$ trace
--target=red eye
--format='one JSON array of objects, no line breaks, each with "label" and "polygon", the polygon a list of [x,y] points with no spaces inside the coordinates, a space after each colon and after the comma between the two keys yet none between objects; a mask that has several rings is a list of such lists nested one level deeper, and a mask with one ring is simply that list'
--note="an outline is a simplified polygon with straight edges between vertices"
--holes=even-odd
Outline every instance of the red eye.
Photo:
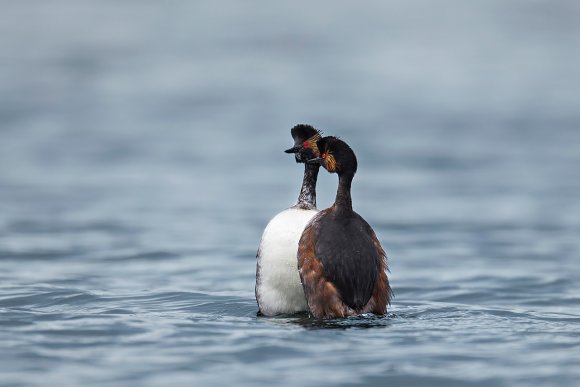
[{"label": "red eye", "polygon": [[304,147],[308,148],[309,146],[308,140],[307,142],[306,140],[303,144]]},{"label": "red eye", "polygon": [[325,157],[326,159],[326,155],[324,152],[322,155],[323,160]]}]

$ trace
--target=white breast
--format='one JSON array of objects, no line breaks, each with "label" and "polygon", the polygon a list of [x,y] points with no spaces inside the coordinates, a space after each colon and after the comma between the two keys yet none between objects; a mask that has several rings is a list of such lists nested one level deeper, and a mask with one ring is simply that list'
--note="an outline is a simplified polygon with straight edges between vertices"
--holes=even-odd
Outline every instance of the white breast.
[{"label": "white breast", "polygon": [[276,215],[269,223],[263,233],[257,257],[256,288],[256,296],[260,310],[266,316],[304,311],[308,309],[297,267],[297,256],[298,242],[307,223],[318,211],[290,208]]}]

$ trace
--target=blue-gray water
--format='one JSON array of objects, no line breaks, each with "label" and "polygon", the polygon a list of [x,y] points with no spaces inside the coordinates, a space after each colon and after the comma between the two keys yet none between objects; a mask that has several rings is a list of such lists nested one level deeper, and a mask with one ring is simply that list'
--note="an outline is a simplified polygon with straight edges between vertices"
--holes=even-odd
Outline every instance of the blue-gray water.
[{"label": "blue-gray water", "polygon": [[[293,3],[185,1],[36,1],[5,2],[0,15],[0,380],[1,386],[194,385],[477,385],[481,386],[578,385],[580,381],[580,25],[580,7],[576,1],[395,1]],[[253,293],[256,247],[267,220],[296,201],[303,169],[281,151],[291,146],[290,127],[304,121],[349,141],[360,159],[353,189],[354,208],[374,227],[389,256],[395,298],[387,316],[320,322],[303,316],[259,319]],[[337,176],[323,173],[319,180],[319,208],[332,203]]]}]

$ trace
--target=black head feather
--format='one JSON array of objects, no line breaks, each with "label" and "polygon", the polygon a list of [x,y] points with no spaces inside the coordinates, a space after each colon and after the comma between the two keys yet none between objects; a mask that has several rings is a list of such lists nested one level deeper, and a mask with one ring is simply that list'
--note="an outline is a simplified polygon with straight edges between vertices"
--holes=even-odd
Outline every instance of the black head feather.
[{"label": "black head feather", "polygon": [[356,156],[354,152],[347,143],[337,137],[327,136],[317,141],[317,146],[321,155],[324,159],[323,165],[329,172],[333,173],[335,172],[339,174],[347,173],[356,174],[358,164]]},{"label": "black head feather", "polygon": [[[304,163],[319,156],[316,146],[316,142],[321,136],[321,132],[310,125],[304,124],[298,124],[291,129],[291,134],[294,140],[294,147],[286,151],[288,153],[295,153],[295,159],[297,163]],[[308,147],[304,145],[308,143]]]},{"label": "black head feather", "polygon": [[298,124],[291,129],[291,134],[296,143],[296,144],[300,144],[309,139],[317,134],[321,135],[320,131],[319,131],[310,125],[304,124]]}]

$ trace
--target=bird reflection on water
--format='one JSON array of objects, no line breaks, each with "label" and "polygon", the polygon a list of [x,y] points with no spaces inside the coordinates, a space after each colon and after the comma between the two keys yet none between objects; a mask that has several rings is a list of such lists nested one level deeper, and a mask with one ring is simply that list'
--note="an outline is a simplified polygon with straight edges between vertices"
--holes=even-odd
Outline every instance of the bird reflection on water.
[{"label": "bird reflection on water", "polygon": [[[295,325],[310,330],[333,329],[343,330],[350,329],[382,328],[386,328],[392,325],[392,319],[398,317],[393,313],[389,313],[381,316],[370,314],[361,315],[344,318],[334,319],[328,319],[316,318],[305,312],[289,315],[282,315],[275,317],[263,318],[275,324],[288,325]],[[256,316],[262,317],[259,311]]]}]

